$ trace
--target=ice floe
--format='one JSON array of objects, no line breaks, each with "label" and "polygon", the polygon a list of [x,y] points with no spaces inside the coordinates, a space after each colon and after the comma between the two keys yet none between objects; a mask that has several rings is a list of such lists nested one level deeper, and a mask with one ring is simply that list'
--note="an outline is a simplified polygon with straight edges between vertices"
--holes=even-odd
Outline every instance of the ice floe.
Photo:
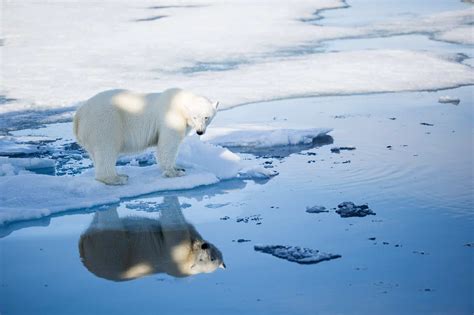
[{"label": "ice floe", "polygon": [[204,141],[214,144],[226,147],[240,147],[265,148],[279,146],[286,146],[308,144],[312,143],[317,138],[323,136],[329,133],[332,129],[324,128],[300,129],[282,129],[271,126],[259,125],[239,125],[238,127],[220,128],[210,128],[207,133],[203,138]]},{"label": "ice floe", "polygon": [[271,245],[255,245],[254,247],[255,251],[257,251],[265,253],[270,254],[276,257],[301,264],[315,264],[324,261],[335,259],[341,257],[341,255],[322,252],[318,250],[306,248],[295,246]]},{"label": "ice floe", "polygon": [[439,103],[448,103],[452,104],[457,105],[460,103],[460,99],[456,97],[446,96],[440,96],[438,100]]},{"label": "ice floe", "polygon": [[[213,184],[223,180],[236,178],[243,179],[268,179],[279,172],[259,166],[255,160],[245,159],[221,146],[236,143],[248,146],[258,145],[270,146],[289,145],[305,143],[328,133],[330,129],[285,130],[245,128],[245,127],[231,129],[231,133],[224,129],[209,130],[210,137],[201,139],[195,135],[186,137],[180,148],[177,164],[187,169],[186,176],[177,178],[163,178],[153,156],[153,150],[149,150],[136,156],[123,157],[117,162],[119,171],[130,176],[128,185],[115,187],[107,186],[94,180],[94,173],[90,166],[90,161],[80,154],[76,145],[63,139],[57,141],[31,147],[16,142],[14,137],[8,138],[5,148],[10,148],[8,154],[14,156],[18,153],[27,154],[25,158],[0,157],[0,224],[18,220],[37,218],[54,213],[73,209],[88,208],[118,202],[122,199],[159,191],[190,189],[200,186]],[[73,163],[67,167],[77,172],[55,171],[55,167],[63,167],[65,162],[57,158],[58,154],[71,156]],[[128,203],[125,207],[145,211],[155,211],[157,205]],[[41,172],[43,168],[53,169],[49,172]],[[70,147],[75,150],[70,152],[64,149]],[[219,207],[224,205],[211,205],[208,207]],[[36,155],[44,157],[31,157]]]},{"label": "ice floe", "polygon": [[[0,224],[16,220],[22,220],[36,218],[53,213],[72,209],[85,208],[117,202],[122,198],[136,196],[158,191],[188,189],[199,186],[213,184],[225,179],[236,178],[240,176],[248,177],[242,169],[252,170],[251,166],[241,161],[239,156],[224,148],[201,142],[193,137],[188,137],[181,147],[178,163],[186,167],[186,176],[177,178],[163,178],[157,165],[140,167],[127,165],[118,167],[120,173],[124,173],[130,176],[128,185],[117,187],[110,187],[98,182],[93,179],[93,170],[88,170],[82,174],[75,176],[54,176],[30,173],[15,172],[6,168],[4,176],[0,176]],[[0,162],[5,163],[1,165],[24,165],[35,160],[27,160],[19,163],[18,159],[12,160],[3,158]],[[259,176],[268,176],[269,172]],[[199,159],[194,158],[199,155]]]}]

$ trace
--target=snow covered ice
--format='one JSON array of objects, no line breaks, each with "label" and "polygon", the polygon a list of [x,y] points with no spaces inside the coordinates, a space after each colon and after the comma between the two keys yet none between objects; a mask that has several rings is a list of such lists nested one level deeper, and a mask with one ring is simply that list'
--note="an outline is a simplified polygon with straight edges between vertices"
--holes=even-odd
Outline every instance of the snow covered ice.
[{"label": "snow covered ice", "polygon": [[[263,168],[251,160],[244,160],[238,155],[223,147],[237,143],[241,146],[275,146],[304,144],[328,133],[331,129],[296,130],[292,129],[278,130],[261,128],[257,129],[242,126],[231,129],[208,128],[209,136],[202,141],[196,136],[187,136],[180,148],[177,163],[186,169],[186,176],[179,178],[163,178],[153,158],[153,149],[137,156],[145,166],[140,166],[136,158],[123,158],[119,160],[119,172],[129,175],[129,184],[121,187],[108,187],[94,180],[93,169],[80,169],[84,164],[79,156],[80,163],[70,165],[84,172],[75,176],[54,176],[38,174],[34,171],[40,168],[54,168],[55,162],[48,158],[0,158],[0,189],[3,193],[0,197],[0,224],[20,220],[36,218],[67,210],[85,208],[118,202],[123,198],[133,197],[153,192],[195,188],[199,186],[214,184],[220,181],[234,178],[245,179],[267,179],[278,174],[275,170]],[[34,154],[33,148],[10,141],[4,146],[9,149],[10,154],[14,154],[16,149],[21,153]],[[52,142],[46,149],[36,146],[37,150],[57,152],[58,150]],[[147,205],[139,205],[140,209],[148,209]],[[198,161],[193,157],[199,156]],[[90,162],[85,164],[90,166]]]},{"label": "snow covered ice", "polygon": [[[331,41],[349,38],[368,38],[418,33],[451,42],[472,43],[471,27],[474,8],[429,14],[419,17],[390,18],[360,27],[327,25],[318,23],[322,10],[347,7],[343,0],[259,1],[258,5],[240,1],[193,1],[192,5],[169,5],[157,6],[153,0],[130,1],[106,1],[97,7],[72,1],[68,6],[48,1],[4,1],[3,6],[3,37],[0,53],[2,57],[2,87],[0,91],[6,101],[0,108],[0,113],[3,117],[0,127],[3,131],[42,123],[68,121],[77,105],[98,92],[112,88],[123,88],[146,92],[156,92],[175,86],[195,91],[212,99],[219,99],[223,109],[251,102],[301,96],[352,94],[399,91],[435,90],[474,83],[472,68],[457,61],[454,54],[443,54],[405,49],[389,49],[341,51],[320,51],[321,46]],[[193,34],[190,38],[187,25],[193,25]],[[206,24],[200,20],[204,15]]]}]

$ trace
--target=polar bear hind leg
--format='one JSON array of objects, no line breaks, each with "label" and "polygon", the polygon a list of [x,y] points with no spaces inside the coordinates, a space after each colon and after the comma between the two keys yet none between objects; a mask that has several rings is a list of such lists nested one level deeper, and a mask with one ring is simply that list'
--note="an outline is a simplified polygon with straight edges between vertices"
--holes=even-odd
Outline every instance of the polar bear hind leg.
[{"label": "polar bear hind leg", "polygon": [[103,150],[95,151],[92,155],[95,168],[95,176],[96,180],[100,181],[108,185],[122,185],[126,184],[128,180],[128,176],[123,174],[117,174],[115,165],[118,155],[119,154],[113,151]]}]

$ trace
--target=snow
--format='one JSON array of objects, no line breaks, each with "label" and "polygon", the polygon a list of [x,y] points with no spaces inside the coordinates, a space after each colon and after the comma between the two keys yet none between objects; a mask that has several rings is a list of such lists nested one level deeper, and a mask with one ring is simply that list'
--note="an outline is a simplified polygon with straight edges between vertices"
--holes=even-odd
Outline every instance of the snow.
[{"label": "snow", "polygon": [[[70,120],[72,111],[80,102],[105,89],[122,88],[146,92],[160,91],[175,86],[186,88],[220,101],[223,109],[251,102],[299,96],[345,94],[439,89],[474,83],[472,68],[461,64],[449,56],[441,56],[425,52],[405,50],[364,50],[345,52],[313,51],[325,41],[346,38],[363,38],[418,33],[440,40],[472,43],[473,8],[424,16],[400,17],[361,27],[320,25],[321,10],[347,7],[342,0],[260,1],[193,1],[191,5],[183,1],[163,2],[158,7],[154,1],[103,1],[100,6],[74,0],[64,2],[48,1],[3,1],[2,14],[3,40],[0,49],[2,60],[2,89],[0,93],[10,100],[0,106],[0,113],[5,119],[0,126],[4,130],[35,122],[39,123]],[[192,24],[192,36],[188,30]]]},{"label": "snow", "polygon": [[335,259],[341,257],[341,255],[334,254],[322,252],[318,250],[306,248],[302,248],[297,246],[269,245],[255,245],[254,247],[255,251],[257,251],[265,253],[270,254],[276,257],[301,264],[315,264],[323,261]]}]

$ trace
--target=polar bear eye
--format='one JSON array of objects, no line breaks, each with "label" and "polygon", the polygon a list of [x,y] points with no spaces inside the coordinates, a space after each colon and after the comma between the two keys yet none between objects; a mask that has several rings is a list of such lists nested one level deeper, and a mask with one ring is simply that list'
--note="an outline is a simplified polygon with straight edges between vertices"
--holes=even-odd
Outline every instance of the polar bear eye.
[{"label": "polar bear eye", "polygon": [[205,120],[208,120],[209,118],[210,117],[205,117]]}]

